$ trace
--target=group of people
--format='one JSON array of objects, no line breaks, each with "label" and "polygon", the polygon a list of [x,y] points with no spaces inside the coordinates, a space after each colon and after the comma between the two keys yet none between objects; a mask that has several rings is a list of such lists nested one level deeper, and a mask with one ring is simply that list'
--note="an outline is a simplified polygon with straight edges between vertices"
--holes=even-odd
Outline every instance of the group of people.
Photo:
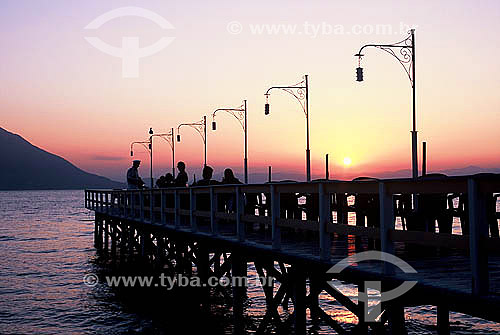
[{"label": "group of people", "polygon": [[[204,186],[222,184],[243,184],[234,175],[233,171],[229,168],[225,169],[223,177],[221,181],[219,181],[212,179],[214,169],[207,165],[203,167],[202,175],[202,179],[198,181],[194,181],[190,186]],[[177,164],[178,173],[175,179],[171,173],[167,173],[156,180],[156,185],[158,188],[179,187],[184,187],[188,186],[188,176],[186,172],[186,166],[184,162],[180,161]],[[134,160],[132,167],[127,170],[127,181],[128,189],[143,189],[145,185],[144,181],[140,178],[138,170],[140,164],[140,160]]]}]

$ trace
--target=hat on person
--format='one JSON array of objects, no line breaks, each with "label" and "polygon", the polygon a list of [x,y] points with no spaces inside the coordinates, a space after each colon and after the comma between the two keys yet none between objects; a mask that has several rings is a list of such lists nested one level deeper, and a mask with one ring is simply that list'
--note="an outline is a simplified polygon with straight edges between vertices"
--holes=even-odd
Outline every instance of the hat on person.
[{"label": "hat on person", "polygon": [[139,164],[142,162],[139,160],[133,160],[133,163],[135,164]]}]

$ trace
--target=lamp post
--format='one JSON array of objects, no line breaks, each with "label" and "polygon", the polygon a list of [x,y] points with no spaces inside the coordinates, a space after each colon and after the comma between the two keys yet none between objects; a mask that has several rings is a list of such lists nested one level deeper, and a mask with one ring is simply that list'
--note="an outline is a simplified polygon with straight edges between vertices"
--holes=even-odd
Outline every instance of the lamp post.
[{"label": "lamp post", "polygon": [[212,130],[216,131],[216,125],[215,116],[218,111],[223,111],[228,113],[234,116],[239,122],[243,130],[244,134],[244,178],[245,184],[248,184],[248,159],[247,152],[248,154],[247,135],[247,100],[244,100],[243,104],[238,108],[220,108],[215,110],[212,115]]},{"label": "lamp post", "polygon": [[174,130],[175,129],[171,128],[171,131],[167,133],[164,133],[151,135],[151,144],[152,142],[152,137],[159,137],[163,139],[170,145],[172,152],[172,174],[175,179],[175,145],[174,134]]},{"label": "lamp post", "polygon": [[204,166],[208,165],[207,164],[207,142],[206,121],[206,116],[203,116],[202,120],[194,123],[183,123],[178,126],[177,142],[181,142],[180,131],[181,126],[189,126],[194,129],[199,133],[202,138],[204,145]]},{"label": "lamp post", "polygon": [[287,86],[275,86],[271,87],[267,90],[265,94],[266,98],[265,111],[265,115],[268,115],[270,112],[269,103],[268,98],[269,100],[270,91],[274,89],[280,89],[290,94],[296,98],[302,108],[306,118],[306,176],[307,182],[311,180],[310,154],[309,133],[309,120],[308,97],[308,75],[305,75],[303,80],[295,85]]},{"label": "lamp post", "polygon": [[362,53],[363,49],[367,47],[376,47],[388,53],[396,58],[403,67],[409,78],[412,89],[412,128],[411,132],[412,136],[412,176],[415,180],[418,176],[418,166],[417,143],[416,114],[416,102],[415,79],[415,36],[414,38],[415,29],[410,29],[408,37],[401,41],[393,44],[369,44],[362,46],[358,53],[355,55],[359,60],[359,64],[356,70],[357,76],[357,81],[363,81],[363,70],[361,67],[361,59],[364,55]]},{"label": "lamp post", "polygon": [[[151,188],[153,188],[152,175],[152,138],[151,135],[148,141],[135,141],[131,143],[130,148],[130,154],[132,158],[134,155],[133,148],[134,144],[140,144],[142,145],[149,151],[150,155],[150,174],[151,184]],[[152,131],[150,128],[150,132]]]}]

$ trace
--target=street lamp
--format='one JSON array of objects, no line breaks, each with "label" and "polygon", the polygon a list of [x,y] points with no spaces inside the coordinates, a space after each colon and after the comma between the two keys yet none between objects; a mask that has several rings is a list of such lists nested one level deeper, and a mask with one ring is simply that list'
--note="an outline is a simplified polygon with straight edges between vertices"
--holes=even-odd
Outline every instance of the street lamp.
[{"label": "street lamp", "polygon": [[[152,140],[151,135],[148,141],[135,141],[131,143],[130,148],[130,154],[132,158],[134,155],[133,148],[134,144],[140,144],[146,148],[146,150],[148,150],[150,154],[150,174],[151,184],[151,188],[153,188],[152,175]],[[151,128],[150,131],[150,135],[152,131],[152,129]]]},{"label": "street lamp", "polygon": [[274,86],[268,89],[265,94],[266,98],[265,109],[265,115],[268,115],[270,113],[269,100],[270,91],[273,89],[280,89],[290,94],[296,98],[302,108],[306,118],[306,177],[307,181],[311,181],[310,151],[309,138],[309,121],[308,98],[308,75],[305,75],[303,80],[295,85],[287,86]]},{"label": "street lamp", "polygon": [[244,134],[244,180],[246,185],[248,182],[248,158],[247,154],[248,150],[247,141],[247,100],[244,100],[244,103],[238,108],[220,108],[215,110],[212,115],[212,130],[216,131],[216,125],[215,116],[218,111],[223,111],[228,113],[234,116],[239,122],[243,130]]},{"label": "street lamp", "polygon": [[177,142],[181,142],[180,131],[181,126],[188,126],[194,129],[199,133],[202,138],[204,145],[204,166],[208,165],[207,164],[207,142],[206,121],[206,115],[205,117],[204,115],[202,120],[194,123],[183,123],[178,126],[177,137]]},{"label": "street lamp", "polygon": [[[167,133],[164,133],[151,135],[151,137],[159,137],[166,141],[170,146],[172,151],[172,174],[175,179],[175,145],[174,134],[174,130],[175,129],[171,128],[171,131]],[[152,140],[151,138],[151,142],[152,144]]]},{"label": "street lamp", "polygon": [[409,78],[412,89],[412,118],[413,124],[411,133],[412,135],[412,175],[415,180],[418,176],[418,166],[417,143],[416,116],[416,104],[415,81],[415,40],[414,35],[415,29],[410,29],[408,37],[401,41],[393,44],[368,44],[363,46],[355,56],[358,57],[358,68],[356,69],[357,81],[363,81],[363,70],[361,67],[361,58],[363,57],[362,50],[366,47],[375,47],[380,49],[395,57],[403,67]]}]

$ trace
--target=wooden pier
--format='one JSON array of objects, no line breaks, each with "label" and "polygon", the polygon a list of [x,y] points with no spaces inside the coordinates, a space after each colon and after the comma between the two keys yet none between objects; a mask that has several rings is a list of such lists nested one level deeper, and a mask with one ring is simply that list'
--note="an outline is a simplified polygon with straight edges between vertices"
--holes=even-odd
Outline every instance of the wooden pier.
[{"label": "wooden pier", "polygon": [[[273,277],[263,283],[267,309],[260,326],[263,330],[268,323],[282,324],[277,306],[293,306],[294,329],[297,334],[305,333],[307,315],[341,334],[348,332],[318,305],[318,295],[324,291],[357,317],[356,333],[405,334],[404,307],[420,305],[437,305],[437,330],[439,334],[450,334],[449,311],[456,311],[500,323],[500,240],[497,235],[499,214],[496,210],[496,194],[500,192],[500,175],[485,174],[473,176],[379,180],[291,182],[243,185],[220,185],[199,187],[135,190],[85,190],[85,207],[95,212],[95,246],[119,259],[141,257],[155,266],[162,267],[166,264],[181,273],[190,273],[193,268],[204,281],[210,276],[245,276],[248,262],[253,262],[260,277]],[[383,291],[389,290],[406,281],[417,281],[416,285],[401,297],[383,303],[379,322],[366,322],[363,302],[356,303],[328,283],[333,278],[357,285],[359,292],[365,292],[366,281],[380,281]],[[338,273],[326,272],[334,265],[348,256],[367,250],[377,250],[397,256],[412,266],[417,273],[406,273],[376,261],[358,262]],[[235,287],[232,293],[234,314],[241,312],[241,302],[246,295],[245,288]],[[450,217],[460,217],[463,235],[451,234]],[[460,199],[458,208],[450,201],[439,209],[435,204],[454,198]],[[356,213],[355,224],[348,224],[348,214]],[[297,196],[305,196],[305,202],[297,204]],[[348,203],[347,197],[354,197],[354,203]]]}]

